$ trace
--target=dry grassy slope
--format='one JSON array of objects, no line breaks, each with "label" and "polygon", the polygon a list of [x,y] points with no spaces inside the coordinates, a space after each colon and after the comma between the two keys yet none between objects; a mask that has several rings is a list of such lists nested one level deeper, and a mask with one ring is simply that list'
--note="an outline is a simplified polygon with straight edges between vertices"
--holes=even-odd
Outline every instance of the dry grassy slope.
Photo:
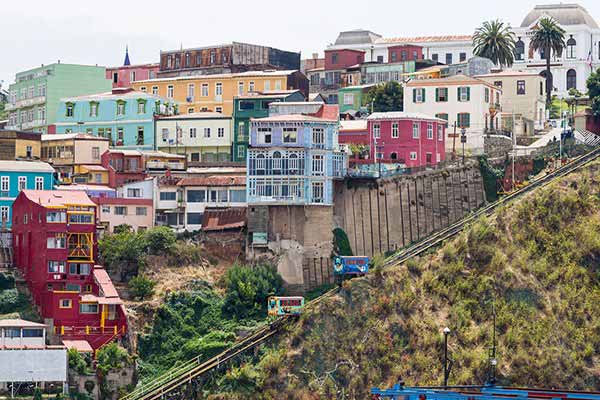
[{"label": "dry grassy slope", "polygon": [[[410,385],[441,384],[442,328],[451,327],[450,345],[452,358],[456,361],[450,378],[451,384],[480,384],[486,380],[487,353],[491,340],[491,298],[496,298],[499,351],[499,378],[501,382],[514,385],[600,390],[600,292],[599,288],[600,248],[600,164],[596,163],[543,190],[530,194],[518,203],[498,211],[493,219],[481,220],[437,251],[406,264],[373,271],[368,277],[348,282],[339,295],[307,313],[286,337],[274,349],[269,349],[256,366],[246,366],[236,373],[254,381],[254,397],[291,399],[336,398],[365,398],[370,386],[391,386],[400,376]],[[235,392],[218,398],[240,398]],[[226,379],[235,380],[235,370]]]}]

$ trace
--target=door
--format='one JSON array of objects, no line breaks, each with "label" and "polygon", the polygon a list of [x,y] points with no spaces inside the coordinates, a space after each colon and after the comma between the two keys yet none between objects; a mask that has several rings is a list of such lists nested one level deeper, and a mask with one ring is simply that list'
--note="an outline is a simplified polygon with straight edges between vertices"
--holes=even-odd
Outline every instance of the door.
[{"label": "door", "polygon": [[117,318],[117,314],[116,305],[108,305],[108,312],[107,319],[113,321],[111,320],[115,320]]}]

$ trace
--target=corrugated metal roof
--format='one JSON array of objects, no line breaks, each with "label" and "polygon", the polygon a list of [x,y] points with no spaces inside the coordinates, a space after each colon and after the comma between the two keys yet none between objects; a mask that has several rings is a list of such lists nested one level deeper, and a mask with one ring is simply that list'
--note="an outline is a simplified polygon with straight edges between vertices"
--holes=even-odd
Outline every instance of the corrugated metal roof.
[{"label": "corrugated metal roof", "polygon": [[119,295],[110,278],[107,272],[101,267],[95,265],[93,272],[93,276],[96,283],[100,288],[104,296],[102,297],[111,298],[119,298]]},{"label": "corrugated metal roof", "polygon": [[53,167],[47,163],[38,161],[16,161],[0,160],[0,171],[27,172],[46,172],[51,173],[55,172]]},{"label": "corrugated metal roof", "polygon": [[410,112],[412,113],[404,112],[377,112],[373,113],[367,117],[367,120],[375,120],[398,119],[423,120],[436,121],[445,123],[448,121],[433,116],[422,113]]},{"label": "corrugated metal roof", "polygon": [[177,183],[177,186],[245,186],[246,182],[246,176],[201,176],[197,177],[184,178]]},{"label": "corrugated metal roof", "polygon": [[0,327],[26,327],[24,328],[31,327],[47,327],[47,325],[40,323],[38,323],[21,319],[0,319]]},{"label": "corrugated metal roof", "polygon": [[226,209],[206,209],[203,216],[202,227],[202,231],[218,231],[232,229],[238,229],[243,228],[246,224],[247,219],[246,216],[246,208],[238,207],[234,207]]},{"label": "corrugated metal roof", "polygon": [[95,204],[84,191],[71,191],[49,190],[23,190],[22,192],[29,200],[43,206],[57,206],[76,205],[95,206]]}]

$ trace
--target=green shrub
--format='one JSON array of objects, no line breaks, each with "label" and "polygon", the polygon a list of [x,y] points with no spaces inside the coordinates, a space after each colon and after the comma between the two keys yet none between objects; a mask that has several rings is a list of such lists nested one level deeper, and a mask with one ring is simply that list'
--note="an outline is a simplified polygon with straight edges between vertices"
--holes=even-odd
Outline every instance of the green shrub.
[{"label": "green shrub", "polygon": [[83,356],[75,349],[68,349],[68,358],[69,368],[75,371],[79,374],[85,374],[89,372],[89,368],[88,364]]},{"label": "green shrub", "polygon": [[101,259],[105,267],[113,272],[119,272],[123,280],[130,276],[134,276],[138,274],[140,266],[144,266],[144,260],[146,245],[144,235],[133,232],[124,231],[119,233],[104,235],[98,242],[98,247]]},{"label": "green shrub", "polygon": [[264,265],[254,266],[256,267],[235,265],[227,271],[225,277],[226,295],[223,309],[225,313],[238,319],[251,318],[259,318],[265,316],[267,298],[271,295],[279,295],[283,293],[283,280],[274,267]]},{"label": "green shrub", "polygon": [[36,387],[34,390],[33,397],[34,400],[41,400],[43,399],[42,390],[40,388]]},{"label": "green shrub", "polygon": [[96,354],[97,365],[97,369],[105,375],[110,371],[120,369],[130,364],[131,360],[127,350],[121,347],[117,343],[113,342],[99,349]]},{"label": "green shrub", "polygon": [[349,240],[345,231],[340,228],[333,229],[334,239],[334,251],[337,255],[344,256],[351,256],[353,255],[351,247]]},{"label": "green shrub", "polygon": [[193,243],[177,242],[174,247],[173,256],[175,265],[183,266],[188,265],[197,265],[201,263],[203,259],[202,253],[203,252],[201,247]]},{"label": "green shrub", "polygon": [[148,298],[153,295],[156,283],[150,279],[144,276],[140,275],[135,277],[130,280],[128,285],[131,293],[134,299],[143,300]]},{"label": "green shrub", "polygon": [[130,225],[123,223],[125,224],[120,224],[114,227],[113,232],[114,234],[125,233],[123,232],[129,233],[133,232],[133,227]]},{"label": "green shrub", "polygon": [[490,202],[496,201],[498,198],[497,191],[498,193],[498,181],[504,177],[504,173],[503,169],[497,169],[492,166],[488,161],[487,156],[484,155],[479,157],[479,166],[483,181],[486,198],[487,201]]},{"label": "green shrub", "polygon": [[155,255],[170,254],[174,249],[176,241],[176,235],[170,227],[162,226],[155,227],[148,230],[144,233],[145,243],[146,244],[148,253]]},{"label": "green shrub", "polygon": [[13,276],[8,274],[0,273],[0,290],[9,289],[14,288],[15,284],[15,281]]},{"label": "green shrub", "polygon": [[18,311],[20,308],[25,307],[28,303],[28,299],[24,295],[20,294],[16,288],[11,289],[0,290],[0,314],[6,314]]}]

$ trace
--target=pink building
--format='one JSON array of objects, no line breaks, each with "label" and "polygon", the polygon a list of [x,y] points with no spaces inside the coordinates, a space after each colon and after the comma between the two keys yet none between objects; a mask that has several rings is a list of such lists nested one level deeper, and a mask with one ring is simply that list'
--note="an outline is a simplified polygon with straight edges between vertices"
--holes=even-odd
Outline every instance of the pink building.
[{"label": "pink building", "polygon": [[445,137],[446,121],[420,113],[386,112],[384,113],[373,113],[367,119],[367,125],[369,134],[370,162],[374,163],[380,160],[385,163],[393,163],[404,164],[409,167],[431,166],[445,160]]},{"label": "pink building", "polygon": [[121,87],[131,87],[131,82],[138,80],[144,80],[156,78],[159,67],[159,63],[131,65],[127,48],[123,66],[117,67],[106,68],[106,78],[112,80],[112,88]]}]

